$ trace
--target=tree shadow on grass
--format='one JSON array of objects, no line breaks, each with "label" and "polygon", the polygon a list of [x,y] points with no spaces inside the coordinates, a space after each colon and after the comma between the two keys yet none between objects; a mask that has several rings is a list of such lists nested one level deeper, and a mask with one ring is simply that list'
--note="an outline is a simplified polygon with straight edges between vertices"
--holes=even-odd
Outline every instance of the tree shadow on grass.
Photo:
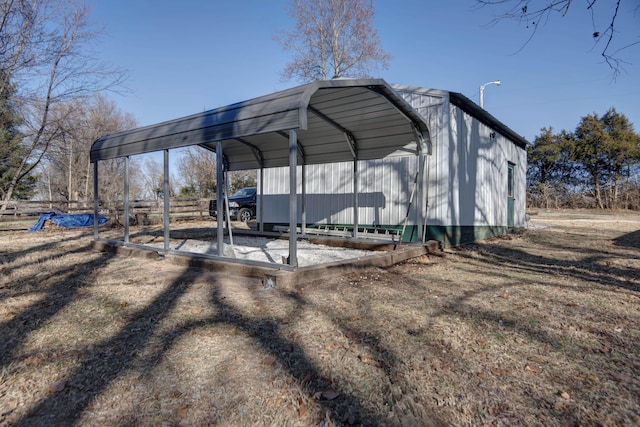
[{"label": "tree shadow on grass", "polygon": [[[587,284],[596,284],[615,287],[635,291],[640,291],[640,270],[632,267],[625,267],[614,262],[620,257],[613,253],[602,251],[558,245],[552,249],[558,249],[576,252],[583,256],[572,259],[558,259],[548,256],[530,254],[524,250],[499,244],[487,243],[481,246],[481,255],[484,261],[493,264],[497,267],[496,274],[506,274],[505,270],[507,266],[537,274],[546,274],[553,273],[571,278]],[[470,256],[461,252],[460,256]]]},{"label": "tree shadow on grass", "polygon": [[[31,264],[37,264],[50,258],[50,256],[47,252],[54,249],[59,248],[61,244],[74,242],[82,239],[86,239],[86,235],[80,234],[61,238],[37,245],[31,246],[27,249],[17,251],[13,251],[10,247],[4,248],[0,253],[0,265],[12,263],[10,267],[5,265],[2,270],[2,274],[7,275],[22,268]],[[35,254],[36,253],[43,253],[45,254],[36,259],[32,259],[27,262],[16,262],[19,260],[27,257],[31,254]],[[75,249],[76,252],[88,249],[88,246],[84,245],[80,248]]]},{"label": "tree shadow on grass", "polygon": [[[48,272],[49,277],[55,277],[55,283],[46,287],[38,286],[34,288],[33,293],[44,293],[45,296],[27,307],[7,321],[0,323],[0,368],[5,367],[14,361],[15,352],[27,339],[30,333],[36,330],[42,324],[52,318],[76,299],[79,290],[87,285],[86,278],[91,272],[107,263],[112,255],[104,254],[97,259],[83,264],[75,264],[71,263],[58,270]],[[66,253],[66,255],[80,254],[92,250],[88,247],[82,247]],[[53,248],[47,244],[39,246],[39,250],[48,250]],[[24,254],[18,253],[13,255],[16,260]],[[10,294],[14,296],[19,295],[20,292]],[[35,263],[41,262],[35,259]],[[33,279],[34,283],[39,279]],[[23,252],[34,252],[32,250]]]},{"label": "tree shadow on grass", "polygon": [[95,345],[92,351],[84,356],[81,366],[67,376],[63,389],[38,402],[30,412],[17,422],[15,426],[50,425],[72,425],[78,421],[83,411],[93,399],[105,390],[112,382],[132,368],[137,354],[149,341],[162,321],[176,305],[179,297],[187,291],[193,272],[189,270],[169,286],[148,305],[131,316],[129,323],[115,335]]},{"label": "tree shadow on grass", "polygon": [[[139,370],[143,373],[149,374],[181,337],[197,329],[213,325],[231,326],[253,340],[256,344],[275,359],[280,367],[291,377],[295,379],[298,388],[311,399],[317,398],[316,392],[335,388],[334,384],[308,356],[300,345],[281,332],[281,323],[268,316],[250,316],[228,304],[216,284],[212,284],[209,302],[215,314],[209,317],[181,324],[169,331],[158,334],[159,327],[176,306],[180,297],[186,293],[191,285],[203,272],[196,269],[185,269],[183,273],[149,304],[129,316],[128,323],[115,335],[97,344],[82,357],[81,364],[67,376],[61,389],[36,403],[32,409],[15,424],[16,426],[39,425],[73,425],[79,421],[84,411],[96,397],[105,392],[110,384],[132,370]],[[362,422],[366,424],[376,424],[389,414],[380,414],[367,408],[357,395],[339,388],[339,397],[332,399],[319,399],[318,403],[322,409],[321,416],[338,425],[349,422]],[[294,293],[282,293],[283,298],[293,300],[295,307],[290,317],[294,322],[309,303]],[[351,331],[356,340],[367,342],[379,351],[383,351],[379,343],[380,338],[363,332]],[[444,425],[426,409],[419,418],[411,418],[412,422],[428,426]],[[160,342],[159,348],[151,355],[140,360],[139,356],[152,339]],[[386,351],[385,362],[387,376],[394,369],[395,357]],[[63,304],[67,305],[75,293],[69,290]],[[137,414],[131,414],[134,423]]]},{"label": "tree shadow on grass", "polygon": [[[629,280],[624,274],[630,272],[624,267],[610,267],[601,264],[602,259],[589,253],[579,260],[571,254],[564,260],[530,254],[525,250],[497,244],[481,244],[478,250],[460,250],[456,255],[464,259],[454,261],[453,268],[465,272],[457,276],[465,281],[451,283],[452,291],[436,296],[438,308],[426,320],[426,326],[409,332],[414,336],[431,336],[426,348],[434,347],[433,358],[438,359],[440,346],[451,371],[469,373],[469,363],[464,352],[469,351],[478,373],[491,378],[490,384],[498,382],[509,384],[509,392],[517,397],[527,396],[521,408],[496,406],[496,399],[503,399],[508,403],[517,401],[501,394],[504,389],[494,387],[480,392],[492,418],[506,416],[497,424],[523,424],[522,414],[544,414],[551,424],[590,424],[595,420],[578,411],[555,411],[558,395],[544,393],[544,388],[574,389],[576,406],[589,405],[594,397],[612,391],[610,384],[586,382],[581,375],[591,368],[599,378],[616,378],[615,397],[622,401],[634,395],[628,390],[637,390],[629,357],[638,353],[638,343],[633,334],[614,333],[615,323],[608,327],[602,319],[619,319],[623,329],[633,327],[635,315],[611,314],[606,307],[591,306],[595,290],[606,290],[595,294],[611,294],[611,288],[621,293],[621,301],[637,290],[640,279],[636,271]],[[433,324],[450,325],[452,330],[469,332],[451,336],[451,342],[459,344],[458,338],[464,339],[464,346],[457,351],[446,346],[449,338],[427,333]],[[482,354],[487,343],[501,352],[495,360],[479,359],[472,354]],[[425,280],[412,276],[404,278],[405,284],[418,290]],[[536,288],[533,294],[525,295],[530,284]],[[575,292],[585,293],[583,297],[572,298]],[[473,331],[481,332],[477,341]],[[485,387],[479,379],[477,387]],[[550,293],[544,292],[548,285]]]},{"label": "tree shadow on grass", "polygon": [[613,239],[614,244],[618,246],[636,249],[640,249],[640,230],[636,230]]},{"label": "tree shadow on grass", "polygon": [[[230,326],[248,336],[276,361],[277,365],[286,372],[288,377],[294,378],[296,386],[310,399],[316,399],[321,409],[319,416],[337,425],[350,424],[375,425],[389,415],[375,412],[365,406],[359,397],[339,386],[314,363],[299,344],[286,336],[282,329],[282,323],[266,316],[258,317],[247,315],[226,302],[218,287],[214,287],[210,292],[210,302],[217,315],[185,323],[163,334],[158,338],[161,344],[158,350],[141,364],[146,367],[147,376],[151,373],[150,368],[156,366],[182,336],[188,335],[195,330],[213,325]],[[390,377],[394,376],[395,365],[397,361],[394,355],[382,346],[379,337],[365,332],[354,330],[334,319],[342,332],[352,337],[355,341],[367,343],[379,354],[384,354],[381,364],[384,374]],[[387,421],[387,425],[407,425],[438,426],[446,425],[427,408],[413,408],[413,414],[405,414],[404,422],[395,423]],[[295,308],[287,316],[287,323],[302,322],[302,314],[304,310],[312,308],[310,303],[295,293],[282,292],[281,296],[294,302]],[[336,399],[322,399],[322,391],[334,390],[340,394]],[[253,294],[259,300],[259,295]],[[321,422],[322,418],[315,421]]]}]

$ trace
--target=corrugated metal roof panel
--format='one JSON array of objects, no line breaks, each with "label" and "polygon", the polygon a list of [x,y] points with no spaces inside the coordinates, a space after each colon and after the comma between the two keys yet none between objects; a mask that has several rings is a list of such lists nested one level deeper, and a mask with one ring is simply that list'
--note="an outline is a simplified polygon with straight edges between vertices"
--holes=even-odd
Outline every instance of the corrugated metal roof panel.
[{"label": "corrugated metal roof panel", "polygon": [[[263,159],[262,167],[288,166],[289,142],[286,133],[291,129],[299,129],[299,144],[302,148],[309,147],[309,153],[305,153],[305,160],[309,165],[339,160],[350,160],[351,154],[341,131],[346,130],[354,135],[361,158],[372,158],[405,150],[417,150],[414,127],[419,128],[427,141],[429,137],[426,121],[382,79],[340,79],[317,82],[167,122],[102,137],[93,144],[91,151],[91,162],[112,158],[199,144],[214,150],[218,140],[223,141],[223,152],[230,171],[261,167],[259,158]],[[323,116],[309,110],[310,105]]]}]

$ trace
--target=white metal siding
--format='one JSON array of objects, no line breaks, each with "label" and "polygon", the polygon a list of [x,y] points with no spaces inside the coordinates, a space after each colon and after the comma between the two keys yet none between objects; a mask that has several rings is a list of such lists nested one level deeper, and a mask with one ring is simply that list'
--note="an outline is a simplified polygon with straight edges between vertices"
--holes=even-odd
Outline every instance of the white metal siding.
[{"label": "white metal siding", "polygon": [[[417,168],[417,157],[411,156],[359,162],[358,170],[359,182],[359,225],[401,225],[407,211],[411,189]],[[307,181],[306,192],[306,222],[322,224],[353,224],[353,162],[343,162],[330,164],[306,166]],[[289,168],[271,168],[264,171],[264,222],[287,222],[288,216]],[[298,203],[301,207],[302,179],[302,166],[297,168],[298,190]],[[410,224],[415,223],[415,212],[410,218]],[[297,219],[301,220],[301,208]]]},{"label": "white metal siding", "polygon": [[507,169],[509,161],[515,164],[515,195],[514,218],[516,226],[524,226],[526,171],[526,152],[498,133],[455,106],[450,105],[451,137],[448,181],[450,189],[451,216],[447,225],[476,226],[484,225],[499,226],[507,226]]},{"label": "white metal siding", "polygon": [[[461,226],[507,226],[507,162],[515,163],[515,226],[525,226],[526,152],[498,132],[491,138],[492,129],[449,102],[448,92],[403,86],[393,87],[428,122],[431,139],[432,154],[426,157],[426,168],[423,183],[424,195],[416,194],[409,218],[409,225],[422,223],[421,217],[426,214],[428,225]],[[420,157],[406,156],[359,162],[359,224],[364,225],[400,225],[404,221],[415,175],[418,169]],[[306,223],[353,224],[353,162],[339,163],[307,166]],[[289,168],[265,169],[265,197],[264,222],[288,222]],[[301,203],[301,167],[298,167],[298,203]]]}]

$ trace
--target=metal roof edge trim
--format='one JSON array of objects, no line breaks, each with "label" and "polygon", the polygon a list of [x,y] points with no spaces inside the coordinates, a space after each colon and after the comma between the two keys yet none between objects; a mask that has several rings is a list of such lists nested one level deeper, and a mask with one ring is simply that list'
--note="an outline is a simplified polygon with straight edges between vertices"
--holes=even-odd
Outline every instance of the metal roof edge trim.
[{"label": "metal roof edge trim", "polygon": [[[360,88],[374,91],[392,105],[422,131],[425,141],[430,141],[430,135],[427,121],[395,90],[385,80],[378,78],[368,78],[356,79],[347,78],[343,79],[323,80],[302,85],[243,101],[178,118],[154,124],[102,136],[92,143],[89,160],[93,162],[114,157],[113,153],[104,155],[110,151],[128,152],[132,154],[145,153],[144,149],[134,147],[145,141],[149,141],[149,135],[162,128],[181,127],[189,128],[189,123],[218,115],[223,115],[231,111],[259,105],[264,102],[269,102],[280,99],[285,100],[284,105],[287,111],[298,111],[297,125],[299,129],[307,129],[307,111],[313,95],[322,89]],[[160,139],[184,133],[177,130],[174,132],[156,136]],[[291,121],[286,129],[296,128]],[[129,145],[129,150],[117,149]],[[188,130],[194,131],[205,127],[197,127]],[[157,149],[163,149],[162,143]],[[268,114],[274,114],[275,110]],[[115,145],[109,144],[114,141]]]},{"label": "metal roof edge trim", "polygon": [[[386,89],[385,95],[391,100],[396,102],[395,107],[397,108],[404,107],[412,120],[414,120],[417,124],[421,125],[421,130],[427,132],[426,136],[430,139],[429,129],[428,126],[427,119],[417,112],[414,108],[405,98],[398,94],[398,91],[390,84],[383,80],[381,86]],[[402,105],[397,105],[398,102]]]},{"label": "metal roof edge trim", "polygon": [[440,89],[420,87],[411,85],[395,84],[389,84],[395,91],[399,92],[406,91],[428,95],[431,95],[444,97],[448,97],[450,91]]},{"label": "metal roof edge trim", "polygon": [[478,105],[465,96],[460,93],[454,92],[449,92],[450,102],[488,126],[494,128],[502,134],[506,136],[516,145],[525,150],[530,143],[523,137],[514,131]]}]

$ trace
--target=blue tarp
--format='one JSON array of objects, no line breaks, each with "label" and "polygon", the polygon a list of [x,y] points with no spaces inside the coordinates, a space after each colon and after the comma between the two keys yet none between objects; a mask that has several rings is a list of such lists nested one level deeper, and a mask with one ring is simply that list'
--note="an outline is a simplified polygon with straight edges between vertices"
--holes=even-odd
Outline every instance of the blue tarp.
[{"label": "blue tarp", "polygon": [[[94,214],[59,214],[55,212],[41,213],[37,223],[27,230],[33,232],[41,230],[44,226],[45,221],[49,220],[56,225],[69,228],[74,228],[92,226],[94,225]],[[99,214],[98,219],[98,225],[103,225],[107,222],[107,218]]]}]

